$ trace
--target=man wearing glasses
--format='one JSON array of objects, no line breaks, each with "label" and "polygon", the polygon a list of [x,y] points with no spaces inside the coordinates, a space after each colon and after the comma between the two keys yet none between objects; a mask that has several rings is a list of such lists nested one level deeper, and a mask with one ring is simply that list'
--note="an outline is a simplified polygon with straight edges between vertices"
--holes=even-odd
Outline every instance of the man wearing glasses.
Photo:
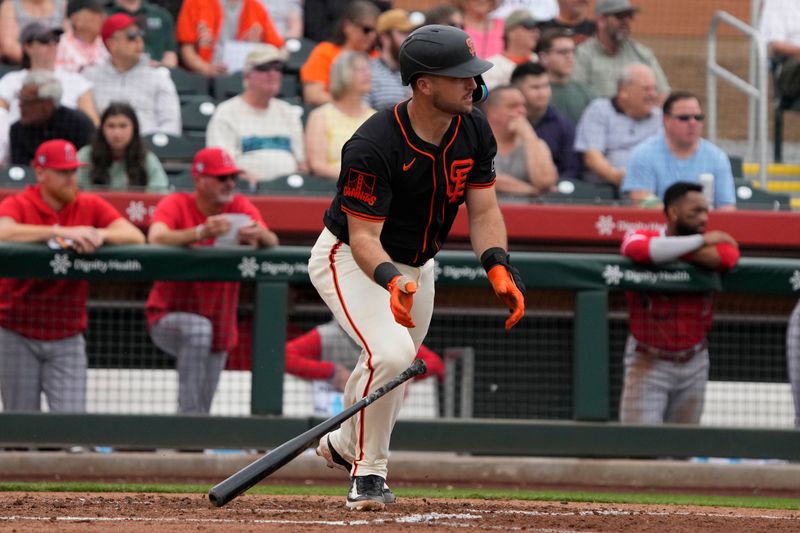
[{"label": "man wearing glasses", "polygon": [[[229,351],[238,343],[237,314],[239,282],[190,282],[156,281],[147,299],[146,314],[152,340],[160,348],[175,358],[178,375],[178,413],[208,413]],[[241,172],[227,152],[220,148],[204,148],[195,155],[192,165],[195,193],[175,192],[162,199],[156,207],[148,233],[149,243],[184,247],[246,245],[257,247],[272,247],[278,244],[278,237],[268,229],[258,209],[245,197],[236,193],[236,182]]]},{"label": "man wearing glasses", "polygon": [[597,17],[597,34],[577,47],[573,77],[577,81],[585,83],[592,87],[600,97],[613,97],[617,88],[617,82],[625,66],[634,63],[641,63],[650,67],[656,75],[657,89],[661,102],[671,90],[666,77],[653,51],[641,43],[631,38],[631,25],[635,15],[641,9],[637,6],[631,5],[630,0],[597,0],[595,10]]},{"label": "man wearing glasses", "polygon": [[96,107],[101,113],[112,101],[127,102],[136,112],[140,125],[142,135],[161,133],[180,136],[182,128],[179,98],[174,84],[167,70],[153,67],[144,51],[143,33],[138,27],[136,19],[127,14],[119,13],[107,18],[103,24],[101,36],[111,55],[108,59],[83,71],[84,76],[94,84],[93,90]]},{"label": "man wearing glasses", "polygon": [[271,181],[281,176],[307,171],[302,122],[292,105],[276,97],[281,88],[282,74],[286,59],[286,53],[269,44],[255,45],[246,57],[243,78],[244,89],[242,93],[220,104],[216,109],[207,127],[207,145],[220,147],[231,153],[236,163],[244,172],[253,185],[258,181]]},{"label": "man wearing glasses", "polygon": [[633,150],[621,189],[635,203],[647,202],[654,196],[661,197],[669,186],[679,181],[700,183],[703,175],[713,176],[712,185],[704,184],[709,195],[713,195],[712,207],[722,210],[735,210],[734,182],[729,157],[718,147],[702,138],[704,117],[698,98],[689,92],[673,92],[663,104],[663,135],[657,135],[643,142]]},{"label": "man wearing glasses", "polygon": [[573,40],[573,32],[567,29],[559,28],[544,30],[536,50],[538,55],[540,64],[547,70],[551,91],[551,105],[577,125],[584,110],[596,96],[595,92],[586,84],[572,79],[575,62],[575,44]]}]

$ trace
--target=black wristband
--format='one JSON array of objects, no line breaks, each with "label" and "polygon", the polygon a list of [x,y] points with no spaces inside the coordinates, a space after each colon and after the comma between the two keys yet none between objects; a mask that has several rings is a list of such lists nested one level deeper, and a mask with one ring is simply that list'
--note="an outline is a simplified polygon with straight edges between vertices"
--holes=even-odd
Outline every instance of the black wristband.
[{"label": "black wristband", "polygon": [[507,251],[499,247],[494,247],[486,250],[481,254],[480,261],[486,272],[487,272],[493,267],[499,264],[505,265],[509,264]]},{"label": "black wristband", "polygon": [[373,278],[376,283],[382,287],[387,289],[390,281],[401,273],[393,263],[387,261],[380,264],[376,267],[373,274]]}]

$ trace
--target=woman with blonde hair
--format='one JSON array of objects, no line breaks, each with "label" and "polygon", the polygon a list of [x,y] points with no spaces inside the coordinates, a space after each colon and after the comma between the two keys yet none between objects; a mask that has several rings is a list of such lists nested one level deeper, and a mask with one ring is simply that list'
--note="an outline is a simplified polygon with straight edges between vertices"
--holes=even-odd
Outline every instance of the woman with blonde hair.
[{"label": "woman with blonde hair", "polygon": [[330,91],[333,101],[316,108],[309,114],[305,134],[305,141],[308,161],[312,174],[332,180],[338,179],[341,168],[341,152],[345,143],[365,120],[376,111],[363,102],[371,87],[371,72],[369,58],[365,53],[347,51],[340,54],[331,67]]}]

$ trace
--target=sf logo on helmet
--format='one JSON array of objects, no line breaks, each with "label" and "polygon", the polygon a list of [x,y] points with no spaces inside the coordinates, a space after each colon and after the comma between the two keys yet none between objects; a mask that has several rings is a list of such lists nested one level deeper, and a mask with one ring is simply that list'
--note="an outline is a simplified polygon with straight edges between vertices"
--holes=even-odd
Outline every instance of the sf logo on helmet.
[{"label": "sf logo on helmet", "polygon": [[472,39],[467,37],[466,42],[470,55],[474,57],[476,54],[474,43]]}]

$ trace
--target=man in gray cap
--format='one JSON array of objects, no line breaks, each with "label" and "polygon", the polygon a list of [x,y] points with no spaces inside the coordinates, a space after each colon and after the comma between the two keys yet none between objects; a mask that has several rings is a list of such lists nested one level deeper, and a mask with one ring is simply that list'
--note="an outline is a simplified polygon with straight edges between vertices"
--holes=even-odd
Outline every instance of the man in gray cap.
[{"label": "man in gray cap", "polygon": [[663,70],[651,49],[631,38],[631,24],[636,14],[640,11],[639,7],[631,4],[629,0],[597,0],[595,8],[597,19],[597,34],[577,47],[573,80],[589,84],[600,97],[610,98],[615,95],[618,81],[622,75],[624,67],[633,63],[645,64],[652,69],[656,77],[657,89],[661,102],[669,94],[670,88]]}]

